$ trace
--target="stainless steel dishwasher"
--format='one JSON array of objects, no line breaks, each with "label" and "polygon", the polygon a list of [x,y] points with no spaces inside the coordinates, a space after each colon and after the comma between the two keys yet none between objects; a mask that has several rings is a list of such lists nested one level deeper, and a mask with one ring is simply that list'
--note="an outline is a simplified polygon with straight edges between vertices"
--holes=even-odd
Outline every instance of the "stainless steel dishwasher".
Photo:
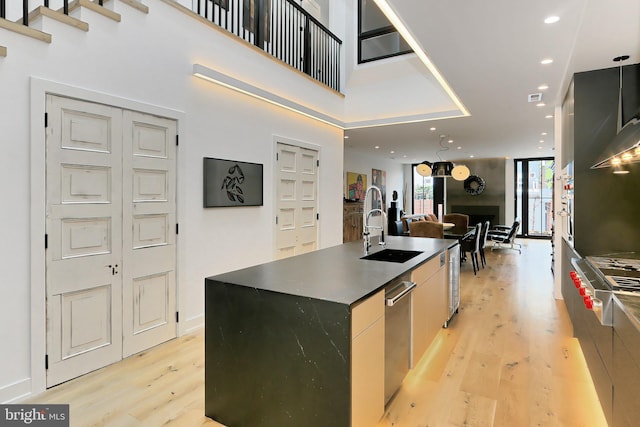
[{"label": "stainless steel dishwasher", "polygon": [[411,294],[416,284],[410,281],[410,277],[408,273],[395,279],[385,286],[385,406],[399,388],[410,368],[411,340]]}]

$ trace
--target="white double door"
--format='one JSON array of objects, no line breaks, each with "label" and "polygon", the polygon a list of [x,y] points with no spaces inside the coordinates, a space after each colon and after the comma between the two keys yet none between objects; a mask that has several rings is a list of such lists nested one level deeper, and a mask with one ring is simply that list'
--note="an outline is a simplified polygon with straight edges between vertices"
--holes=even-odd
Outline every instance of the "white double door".
[{"label": "white double door", "polygon": [[303,147],[277,142],[277,185],[276,258],[280,259],[317,250],[318,220],[318,151]]},{"label": "white double door", "polygon": [[47,356],[47,388],[117,361],[176,336],[176,232],[176,121],[108,106],[49,95],[46,100],[48,123],[46,134],[46,227],[47,239],[46,262]]}]

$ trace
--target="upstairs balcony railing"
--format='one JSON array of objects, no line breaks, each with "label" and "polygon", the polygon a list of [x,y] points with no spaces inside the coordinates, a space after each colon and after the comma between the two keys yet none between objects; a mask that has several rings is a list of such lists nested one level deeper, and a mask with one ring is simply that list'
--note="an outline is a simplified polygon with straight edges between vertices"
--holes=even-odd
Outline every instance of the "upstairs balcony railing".
[{"label": "upstairs balcony railing", "polygon": [[[194,0],[195,12],[216,24],[320,82],[335,90],[340,92],[340,50],[342,42],[316,19],[292,0]],[[69,0],[8,0],[0,0],[0,18],[7,19],[7,16],[21,16],[22,25],[29,26],[29,11],[39,6],[60,10],[65,14],[69,14]],[[97,4],[102,7],[104,0],[96,0]],[[7,11],[7,2],[14,9]]]},{"label": "upstairs balcony railing", "polygon": [[317,20],[292,0],[196,0],[195,12],[228,31],[335,90],[340,92],[340,50],[342,41],[333,34]]}]

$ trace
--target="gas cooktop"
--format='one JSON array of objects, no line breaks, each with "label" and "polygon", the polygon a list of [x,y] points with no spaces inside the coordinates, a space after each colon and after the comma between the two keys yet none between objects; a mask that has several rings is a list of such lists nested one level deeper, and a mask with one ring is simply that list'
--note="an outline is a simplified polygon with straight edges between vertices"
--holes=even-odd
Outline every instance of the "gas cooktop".
[{"label": "gas cooktop", "polygon": [[586,258],[589,263],[603,275],[606,280],[608,285],[615,291],[640,292],[640,254],[636,253],[625,253],[623,254],[615,254],[599,256],[587,256]]},{"label": "gas cooktop", "polygon": [[640,259],[626,258],[621,258],[610,256],[595,256],[593,257],[587,257],[587,260],[591,262],[593,266],[601,270],[609,270],[633,272],[640,272]]}]

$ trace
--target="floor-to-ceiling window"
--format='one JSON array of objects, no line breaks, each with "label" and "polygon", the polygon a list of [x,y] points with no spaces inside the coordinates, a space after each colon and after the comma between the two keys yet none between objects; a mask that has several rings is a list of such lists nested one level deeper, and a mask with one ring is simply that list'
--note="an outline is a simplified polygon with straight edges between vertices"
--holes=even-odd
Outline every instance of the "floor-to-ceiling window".
[{"label": "floor-to-ceiling window", "polygon": [[553,196],[554,162],[553,158],[533,158],[529,159],[515,159],[515,212],[521,223],[520,232],[522,236],[550,238],[553,224]]},{"label": "floor-to-ceiling window", "polygon": [[412,191],[413,213],[418,214],[433,213],[433,201],[434,197],[433,184],[433,178],[421,176],[416,169],[417,164],[412,166],[413,186]]}]

